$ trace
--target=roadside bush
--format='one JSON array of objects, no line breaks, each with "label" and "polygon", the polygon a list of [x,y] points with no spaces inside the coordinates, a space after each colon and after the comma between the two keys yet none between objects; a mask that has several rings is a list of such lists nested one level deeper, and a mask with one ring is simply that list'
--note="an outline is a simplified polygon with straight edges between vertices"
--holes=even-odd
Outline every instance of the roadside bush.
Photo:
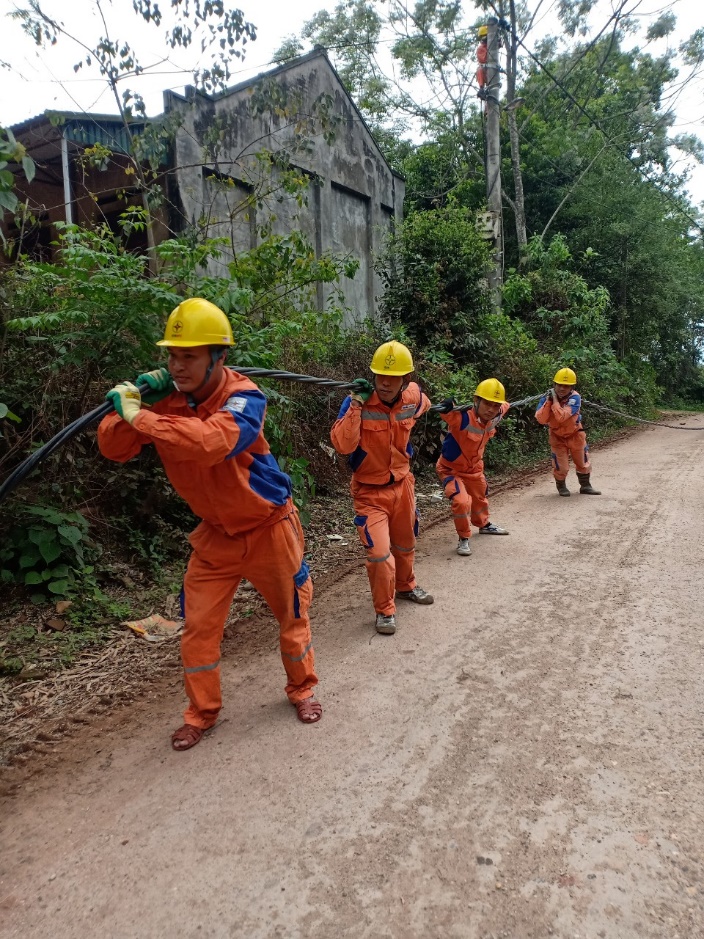
[{"label": "roadside bush", "polygon": [[472,214],[464,208],[451,204],[441,209],[414,213],[406,219],[384,255],[379,259],[378,269],[385,288],[381,303],[382,314],[394,323],[403,323],[411,341],[428,356],[434,349],[440,354],[448,354],[457,365],[465,365],[477,360],[487,348],[486,340],[478,326],[478,318],[489,309],[485,281],[489,263],[489,251],[486,243],[479,235]]},{"label": "roadside bush", "polygon": [[[286,358],[310,364],[340,345],[342,311],[335,293],[327,310],[317,310],[316,287],[321,281],[335,285],[341,277],[354,275],[357,263],[327,255],[318,258],[301,233],[267,237],[257,248],[229,263],[228,276],[214,277],[206,274],[208,260],[222,257],[223,240],[172,239],[156,247],[157,276],[150,276],[148,258],[127,252],[124,239],[104,226],[93,231],[61,225],[57,264],[45,264],[22,259],[1,274],[0,393],[2,429],[0,440],[0,471],[4,475],[57,431],[101,400],[111,385],[163,363],[162,354],[156,347],[169,312],[186,295],[202,295],[221,306],[231,320],[237,343],[229,364],[279,368]],[[125,467],[109,463],[98,457],[93,436],[88,433],[56,452],[2,508],[3,528],[8,528],[35,503],[67,512],[78,505],[107,540],[122,531],[122,541],[146,565],[156,571],[168,557],[183,551],[177,533],[192,525],[192,516],[169,487],[159,463],[149,448]],[[289,387],[278,382],[270,391],[267,433],[273,452],[294,483],[296,502],[304,512],[317,484],[296,438],[295,400],[289,396]],[[14,553],[4,570],[35,588],[33,568],[13,568]],[[48,581],[66,592],[78,582],[75,563],[66,575]]]},{"label": "roadside bush", "polygon": [[61,512],[49,507],[36,505],[22,507],[18,523],[10,528],[0,550],[0,579],[5,583],[18,582],[29,588],[33,602],[42,602],[51,597],[64,597],[89,587],[97,590],[93,564],[99,553],[99,547],[88,537],[88,522],[80,512]]}]

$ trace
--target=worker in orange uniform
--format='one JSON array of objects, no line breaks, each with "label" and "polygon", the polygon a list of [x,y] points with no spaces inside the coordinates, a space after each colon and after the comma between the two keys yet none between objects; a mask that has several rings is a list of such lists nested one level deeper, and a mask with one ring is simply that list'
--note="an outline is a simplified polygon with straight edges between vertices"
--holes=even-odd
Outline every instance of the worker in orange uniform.
[{"label": "worker in orange uniform", "polygon": [[480,41],[476,51],[476,58],[479,64],[476,70],[475,76],[478,84],[478,97],[485,100],[486,96],[487,70],[486,65],[488,57],[488,28],[485,24],[478,28],[478,36]]},{"label": "worker in orange uniform", "polygon": [[600,491],[593,488],[590,481],[591,465],[589,458],[589,449],[581,420],[581,398],[575,389],[577,382],[576,373],[570,368],[565,367],[558,370],[553,379],[553,388],[541,397],[535,417],[540,424],[548,426],[553,465],[553,476],[560,496],[569,497],[570,493],[565,481],[568,475],[570,454],[575,465],[581,494],[600,495]]},{"label": "worker in orange uniform", "polygon": [[396,632],[395,597],[421,604],[432,604],[435,599],[417,584],[414,572],[415,544],[418,526],[413,475],[410,471],[410,461],[413,451],[408,439],[415,423],[431,404],[416,383],[408,381],[414,366],[409,348],[392,340],[380,346],[374,354],[371,365],[374,382],[357,379],[358,390],[345,399],[331,433],[331,440],[337,452],[348,456],[353,473],[351,487],[356,516],[354,520],[360,540],[367,553],[366,565],[376,614],[375,630],[383,635]]},{"label": "worker in orange uniform", "polygon": [[314,696],[316,678],[308,612],[313,590],[304,555],[304,538],[298,515],[292,502],[290,478],[280,470],[263,434],[267,399],[253,382],[225,367],[227,351],[235,342],[226,314],[207,300],[196,298],[184,300],[169,316],[161,346],[168,349],[168,367],[141,375],[136,381],[151,388],[143,401],[135,384],[123,381],[106,395],[116,409],[99,426],[98,437],[101,454],[120,463],[132,459],[146,444],[154,444],[171,483],[201,521],[189,538],[193,549],[185,577],[182,597],[185,626],[180,645],[189,702],[183,725],[172,736],[173,749],[185,751],[199,742],[204,732],[215,724],[221,707],[220,648],[226,616],[242,577],[246,577],[266,600],[279,623],[281,655],[288,680],[285,691],[303,723],[312,723],[320,719],[323,709]]},{"label": "worker in orange uniform", "polygon": [[497,426],[511,406],[506,402],[504,386],[495,378],[489,378],[480,382],[475,390],[473,406],[465,411],[454,411],[454,399],[447,399],[442,405],[441,415],[448,427],[436,468],[446,497],[450,500],[453,518],[458,537],[457,554],[470,557],[471,524],[476,525],[480,534],[509,535],[508,531],[489,521],[488,486],[484,471],[483,455],[488,441],[495,435]]}]

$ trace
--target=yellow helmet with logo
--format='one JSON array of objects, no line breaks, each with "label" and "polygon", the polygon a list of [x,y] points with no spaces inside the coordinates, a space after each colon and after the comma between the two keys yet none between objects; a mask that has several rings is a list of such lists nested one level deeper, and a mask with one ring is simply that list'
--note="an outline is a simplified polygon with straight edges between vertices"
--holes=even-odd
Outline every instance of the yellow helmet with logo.
[{"label": "yellow helmet with logo", "polygon": [[395,376],[404,376],[412,372],[414,367],[411,351],[404,345],[397,341],[390,341],[381,345],[374,354],[370,368],[373,373]]},{"label": "yellow helmet with logo", "polygon": [[156,344],[160,347],[231,346],[235,345],[231,324],[223,311],[212,303],[202,298],[191,298],[183,301],[174,309],[168,318],[163,339]]},{"label": "yellow helmet with logo", "polygon": [[479,38],[483,38],[487,37],[488,33],[488,27],[487,25],[483,25],[478,28],[477,33],[479,37]]},{"label": "yellow helmet with logo", "polygon": [[490,402],[504,404],[506,403],[505,390],[503,385],[497,378],[488,378],[479,383],[475,391],[475,396],[482,398]]},{"label": "yellow helmet with logo", "polygon": [[569,367],[564,367],[557,371],[553,379],[553,383],[565,385],[577,385],[577,377],[575,372]]}]

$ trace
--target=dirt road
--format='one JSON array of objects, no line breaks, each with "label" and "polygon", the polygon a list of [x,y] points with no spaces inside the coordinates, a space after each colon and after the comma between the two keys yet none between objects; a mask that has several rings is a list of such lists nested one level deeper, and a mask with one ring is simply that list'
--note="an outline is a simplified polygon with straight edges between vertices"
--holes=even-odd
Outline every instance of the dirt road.
[{"label": "dirt road", "polygon": [[594,479],[603,496],[560,499],[549,477],[495,498],[492,519],[512,530],[509,538],[475,537],[471,559],[456,557],[450,521],[424,534],[419,550],[419,581],[437,597],[432,608],[403,606],[396,637],[374,635],[364,571],[348,575],[316,604],[314,626],[325,718],[312,728],[299,725],[282,694],[282,670],[276,652],[225,663],[223,722],[199,746],[185,754],[172,753],[167,740],[180,715],[181,691],[139,714],[123,715],[117,731],[71,742],[72,761],[4,803],[0,842],[0,934],[19,938],[213,937],[309,939],[488,939],[557,936],[651,939],[704,937],[704,850],[702,561],[704,550],[704,434],[654,429],[596,453]]}]

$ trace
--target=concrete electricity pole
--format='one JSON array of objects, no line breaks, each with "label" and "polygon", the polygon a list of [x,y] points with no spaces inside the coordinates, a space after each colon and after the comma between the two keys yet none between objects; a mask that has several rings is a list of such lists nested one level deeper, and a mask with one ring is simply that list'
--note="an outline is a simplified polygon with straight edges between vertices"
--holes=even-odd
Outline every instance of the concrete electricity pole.
[{"label": "concrete electricity pole", "polygon": [[500,129],[500,91],[501,85],[499,61],[500,33],[497,17],[488,18],[486,78],[486,163],[487,207],[492,221],[494,237],[494,266],[489,278],[493,306],[498,312],[501,308],[501,291],[503,280],[503,242]]}]

